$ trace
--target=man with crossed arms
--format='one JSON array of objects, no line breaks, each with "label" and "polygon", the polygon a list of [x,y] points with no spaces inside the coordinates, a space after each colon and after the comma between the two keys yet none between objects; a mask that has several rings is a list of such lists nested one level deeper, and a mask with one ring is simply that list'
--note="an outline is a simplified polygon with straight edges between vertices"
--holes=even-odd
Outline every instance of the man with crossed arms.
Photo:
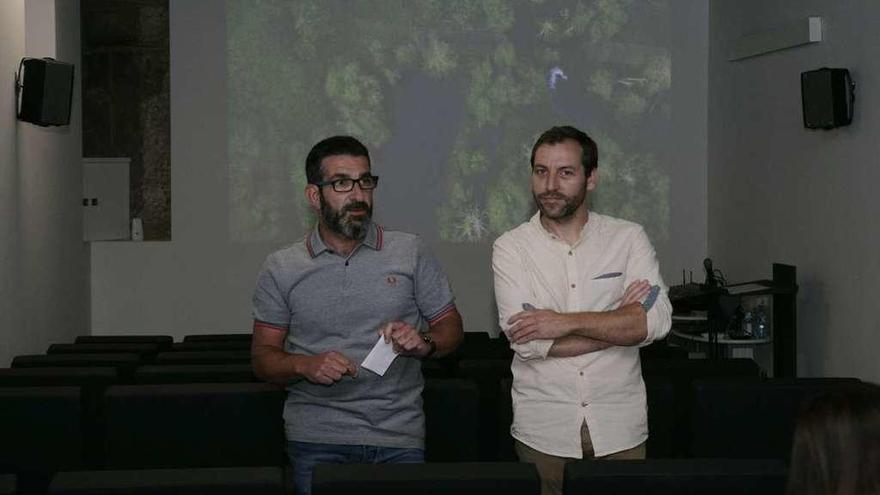
[{"label": "man with crossed arms", "polygon": [[586,198],[598,183],[596,144],[586,134],[572,127],[553,127],[540,136],[533,148],[531,186],[539,210],[529,221],[497,238],[492,252],[498,317],[515,353],[512,363],[514,420],[511,431],[520,460],[535,463],[542,479],[542,495],[561,494],[564,463],[580,458],[643,459],[648,434],[646,396],[640,368],[639,348],[667,335],[671,324],[671,308],[654,251],[641,225],[589,211]]}]

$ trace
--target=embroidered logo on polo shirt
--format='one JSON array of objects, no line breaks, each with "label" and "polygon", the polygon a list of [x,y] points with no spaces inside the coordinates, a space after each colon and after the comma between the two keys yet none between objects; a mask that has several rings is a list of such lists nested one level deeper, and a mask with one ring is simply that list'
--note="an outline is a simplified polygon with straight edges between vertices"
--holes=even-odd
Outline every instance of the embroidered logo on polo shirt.
[{"label": "embroidered logo on polo shirt", "polygon": [[388,275],[385,280],[388,285],[392,287],[396,286],[398,281],[396,277],[392,275]]}]

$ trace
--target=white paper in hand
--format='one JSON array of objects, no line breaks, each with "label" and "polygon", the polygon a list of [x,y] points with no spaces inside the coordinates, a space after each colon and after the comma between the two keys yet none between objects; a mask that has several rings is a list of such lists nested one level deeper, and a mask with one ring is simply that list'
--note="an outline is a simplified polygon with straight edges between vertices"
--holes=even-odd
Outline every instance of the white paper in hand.
[{"label": "white paper in hand", "polygon": [[392,343],[386,343],[383,336],[381,334],[378,340],[361,365],[363,367],[383,377],[384,374],[397,356]]}]

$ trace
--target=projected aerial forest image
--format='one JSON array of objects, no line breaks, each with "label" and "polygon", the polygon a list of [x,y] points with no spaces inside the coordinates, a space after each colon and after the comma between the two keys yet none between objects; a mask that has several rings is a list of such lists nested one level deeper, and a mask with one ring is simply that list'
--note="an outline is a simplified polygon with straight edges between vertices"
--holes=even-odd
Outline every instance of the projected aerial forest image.
[{"label": "projected aerial forest image", "polygon": [[374,171],[381,179],[376,202],[388,227],[412,230],[432,240],[468,243],[489,241],[527,219],[535,211],[529,185],[531,147],[540,132],[553,125],[572,124],[589,133],[598,143],[600,182],[591,199],[594,210],[641,223],[655,242],[667,239],[669,180],[665,163],[670,122],[671,55],[669,49],[669,6],[667,0],[520,0],[382,0],[227,1],[227,38],[229,114],[230,237],[237,241],[276,241],[300,235],[313,225],[314,217],[303,197],[305,156],[316,141],[334,134],[351,134],[362,140],[372,153]]}]

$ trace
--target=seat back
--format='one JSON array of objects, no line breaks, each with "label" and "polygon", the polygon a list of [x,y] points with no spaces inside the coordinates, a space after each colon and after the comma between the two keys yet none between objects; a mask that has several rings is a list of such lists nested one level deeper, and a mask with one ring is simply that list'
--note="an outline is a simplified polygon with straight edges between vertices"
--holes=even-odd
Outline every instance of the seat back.
[{"label": "seat back", "polygon": [[540,482],[535,465],[516,463],[428,463],[424,464],[382,464],[318,465],[313,472],[312,495],[350,495],[354,493],[379,493],[386,495],[438,494],[475,495],[484,495],[488,493],[502,493],[506,495],[540,495]]},{"label": "seat back", "polygon": [[49,473],[62,469],[81,469],[84,465],[84,441],[82,427],[81,391],[79,387],[14,387],[2,386],[0,392],[0,472],[33,473]]},{"label": "seat back", "polygon": [[784,493],[787,474],[784,461],[778,460],[679,459],[646,459],[648,460],[599,462],[593,461],[579,461],[568,463],[564,471],[563,493],[570,495],[609,493],[624,495],[680,495],[685,494],[738,495],[742,494],[757,495],[778,495]]},{"label": "seat back", "polygon": [[455,462],[472,461],[478,459],[479,395],[477,385],[471,381],[458,379],[426,379],[423,395],[423,403],[426,419],[426,460],[433,462]]},{"label": "seat back", "polygon": [[215,341],[192,341],[176,343],[172,344],[170,351],[213,351],[236,350],[242,350],[249,351],[251,346],[250,340],[217,340]]},{"label": "seat back", "polygon": [[0,495],[16,495],[17,489],[17,477],[13,474],[0,474]]},{"label": "seat back", "polygon": [[759,381],[761,376],[760,367],[751,359],[699,359],[655,358],[642,361],[641,366],[648,393],[649,423],[648,456],[653,458],[670,457],[690,457],[689,453],[692,431],[691,425],[694,405],[692,384],[695,379],[728,378],[743,381]]},{"label": "seat back", "polygon": [[80,344],[98,344],[102,343],[125,344],[155,344],[159,346],[159,351],[169,350],[173,342],[173,337],[169,335],[82,335],[75,338],[75,343]]},{"label": "seat back", "polygon": [[220,341],[246,341],[250,342],[252,339],[252,333],[232,333],[230,334],[206,334],[188,335],[184,337],[183,342],[197,342]]},{"label": "seat back", "polygon": [[57,354],[117,354],[126,353],[139,355],[142,359],[151,359],[160,349],[160,345],[155,343],[82,343],[64,344],[60,343],[50,345],[46,354],[50,355]]},{"label": "seat back", "polygon": [[514,461],[518,459],[514,445],[514,440],[511,434],[511,428],[513,420],[512,397],[511,393],[512,385],[512,378],[502,378],[499,385],[498,406],[495,412],[496,417],[494,430],[497,438],[497,459],[504,461]]},{"label": "seat back", "polygon": [[511,378],[511,361],[507,359],[463,359],[457,364],[456,373],[459,378],[470,380],[477,385],[479,393],[479,439],[480,461],[499,461],[512,459],[502,459],[499,455],[499,444],[500,440],[496,423],[497,419],[497,412],[500,406],[501,392],[500,384],[502,379]]},{"label": "seat back", "polygon": [[47,492],[51,495],[227,495],[236,495],[244,493],[251,495],[284,495],[283,470],[278,467],[233,467],[231,468],[215,468],[115,471],[79,471],[58,473],[52,481]]},{"label": "seat back", "polygon": [[650,458],[666,458],[673,457],[686,448],[677,435],[677,431],[684,428],[677,427],[681,422],[679,415],[679,398],[676,387],[670,379],[662,377],[645,380],[647,405],[648,409],[648,427],[649,435],[646,446],[646,455]]},{"label": "seat back", "polygon": [[194,364],[174,365],[166,364],[142,366],[136,369],[134,381],[139,384],[188,383],[242,383],[259,381],[254,375],[251,364]]},{"label": "seat back", "polygon": [[464,340],[454,354],[457,359],[511,359],[513,355],[509,342],[503,335],[497,338],[491,338],[487,332],[466,332],[464,335]]},{"label": "seat back", "polygon": [[258,383],[234,384],[205,383],[201,384],[180,384],[113,386],[107,390],[105,407],[108,469],[149,468],[222,467],[279,465],[284,461],[284,435],[282,415],[284,391],[273,385]]},{"label": "seat back", "polygon": [[115,367],[56,367],[54,368],[22,368],[0,369],[0,387],[42,387],[65,386],[79,387],[80,393],[80,401],[82,413],[82,432],[84,440],[84,467],[98,467],[103,465],[103,397],[107,386],[120,383],[120,377]]},{"label": "seat back", "polygon": [[251,357],[249,350],[207,350],[203,351],[172,351],[159,353],[156,357],[155,364],[174,364],[178,365],[187,364],[217,364],[250,363]]},{"label": "seat back", "polygon": [[140,362],[140,355],[124,353],[120,354],[111,353],[109,354],[63,354],[41,355],[21,355],[14,358],[11,365],[12,368],[44,368],[61,367],[68,368],[85,367],[89,368],[102,367],[112,367],[116,369],[121,381],[130,381],[136,368]]},{"label": "seat back", "polygon": [[785,459],[789,457],[797,414],[806,402],[814,397],[837,390],[861,386],[861,381],[853,378],[771,379],[763,381],[727,380],[699,380],[694,382],[694,403],[692,425],[692,444],[691,451],[694,457],[734,458],[738,459],[757,458],[778,458]]}]

